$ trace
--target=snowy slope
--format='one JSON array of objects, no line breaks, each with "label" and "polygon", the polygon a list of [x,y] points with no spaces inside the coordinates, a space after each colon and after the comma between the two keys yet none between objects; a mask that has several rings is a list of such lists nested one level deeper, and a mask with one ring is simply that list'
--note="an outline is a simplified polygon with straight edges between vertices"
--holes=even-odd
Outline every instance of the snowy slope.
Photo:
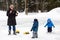
[{"label": "snowy slope", "polygon": [[[25,12],[19,13],[17,17],[16,16],[17,22],[16,28],[20,31],[20,34],[14,35],[13,34],[9,36],[8,35],[8,31],[7,20],[6,11],[0,11],[0,40],[60,40],[60,24],[59,26],[60,22],[60,7],[53,9],[49,12],[40,13],[42,12],[36,13],[32,13],[34,14],[30,13],[27,15],[25,15]],[[37,18],[39,21],[39,31],[38,32],[39,38],[35,39],[30,38],[32,37],[32,33],[30,31],[31,28],[33,23],[34,18]],[[47,33],[47,29],[46,31],[47,28],[44,28],[45,23],[46,25],[46,20],[49,18],[51,18],[54,23],[56,27],[54,29],[53,27],[53,32],[51,33]],[[22,34],[26,31],[30,32],[30,34],[28,35]]]}]

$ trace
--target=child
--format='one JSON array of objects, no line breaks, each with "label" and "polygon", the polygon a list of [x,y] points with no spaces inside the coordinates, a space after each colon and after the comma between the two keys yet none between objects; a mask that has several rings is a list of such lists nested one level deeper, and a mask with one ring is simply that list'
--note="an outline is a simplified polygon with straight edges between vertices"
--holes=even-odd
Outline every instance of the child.
[{"label": "child", "polygon": [[37,35],[38,29],[38,24],[39,24],[37,19],[34,19],[33,26],[31,30],[32,32],[33,30],[33,37],[31,38],[38,38],[38,33]]},{"label": "child", "polygon": [[55,27],[50,18],[49,20],[48,18],[47,23],[44,27],[48,26],[46,27],[48,27],[48,32],[52,32],[52,27]]},{"label": "child", "polygon": [[11,33],[11,25],[13,28],[13,34],[16,35],[16,31],[15,33],[16,29],[16,26],[15,28],[16,23],[16,19],[15,19],[18,14],[14,8],[14,5],[10,5],[9,10],[7,12],[8,20],[7,24],[9,27],[9,34],[8,35],[12,34]]}]

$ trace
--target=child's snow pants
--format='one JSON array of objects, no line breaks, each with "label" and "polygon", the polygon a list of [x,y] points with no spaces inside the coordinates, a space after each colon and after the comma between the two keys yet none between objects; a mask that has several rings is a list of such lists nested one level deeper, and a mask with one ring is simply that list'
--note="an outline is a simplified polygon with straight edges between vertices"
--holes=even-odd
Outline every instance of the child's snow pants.
[{"label": "child's snow pants", "polygon": [[52,28],[48,27],[48,32],[52,32]]},{"label": "child's snow pants", "polygon": [[33,37],[35,38],[39,37],[38,36],[37,32],[33,31]]}]

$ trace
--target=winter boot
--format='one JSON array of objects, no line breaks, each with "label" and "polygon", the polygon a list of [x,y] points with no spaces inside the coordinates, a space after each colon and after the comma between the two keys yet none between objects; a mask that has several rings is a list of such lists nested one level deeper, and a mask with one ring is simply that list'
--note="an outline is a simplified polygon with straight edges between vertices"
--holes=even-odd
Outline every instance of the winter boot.
[{"label": "winter boot", "polygon": [[7,35],[11,35],[11,31],[9,29],[9,34]]},{"label": "winter boot", "polygon": [[38,38],[38,36],[35,37]]},{"label": "winter boot", "polygon": [[13,34],[16,35],[16,32],[14,30]]},{"label": "winter boot", "polygon": [[31,37],[34,38],[36,37]]}]

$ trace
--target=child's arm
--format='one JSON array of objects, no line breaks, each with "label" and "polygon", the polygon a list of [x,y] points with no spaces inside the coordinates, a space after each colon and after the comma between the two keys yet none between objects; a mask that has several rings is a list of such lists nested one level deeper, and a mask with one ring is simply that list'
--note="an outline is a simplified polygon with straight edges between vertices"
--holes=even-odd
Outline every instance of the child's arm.
[{"label": "child's arm", "polygon": [[54,23],[53,26],[55,29]]},{"label": "child's arm", "polygon": [[52,22],[53,27],[55,28],[54,24]]},{"label": "child's arm", "polygon": [[44,26],[45,28],[48,24],[48,23]]},{"label": "child's arm", "polygon": [[32,27],[30,31],[32,31],[33,27]]},{"label": "child's arm", "polygon": [[53,27],[55,28],[54,24],[52,22]]},{"label": "child's arm", "polygon": [[33,25],[30,31],[32,31],[34,26],[34,22]]},{"label": "child's arm", "polygon": [[34,29],[35,25],[34,26],[35,22],[34,22],[32,27],[31,30],[32,31]]}]

